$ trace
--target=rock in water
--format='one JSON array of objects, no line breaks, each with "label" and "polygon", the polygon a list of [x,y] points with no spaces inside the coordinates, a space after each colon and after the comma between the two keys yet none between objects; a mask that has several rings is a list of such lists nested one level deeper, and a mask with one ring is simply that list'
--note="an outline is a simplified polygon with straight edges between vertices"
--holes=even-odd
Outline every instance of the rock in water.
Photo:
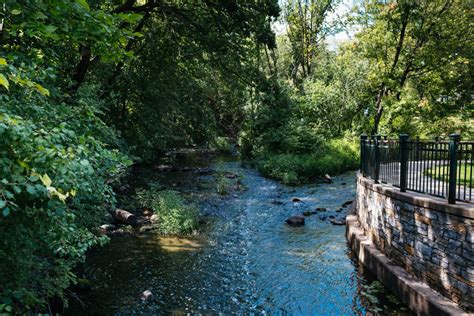
[{"label": "rock in water", "polygon": [[150,218],[150,222],[154,224],[159,222],[160,219],[158,215],[157,214],[153,214]]},{"label": "rock in water", "polygon": [[324,181],[328,183],[332,183],[333,181],[332,177],[327,174],[325,174]]},{"label": "rock in water", "polygon": [[345,225],[345,221],[343,220],[332,219],[331,222],[333,225]]},{"label": "rock in water", "polygon": [[352,204],[353,201],[351,200],[349,201],[347,201],[342,204],[342,207],[346,207]]},{"label": "rock in water", "polygon": [[116,226],[111,224],[105,224],[100,226],[101,231],[105,232],[109,232],[115,230],[116,228]]},{"label": "rock in water", "polygon": [[307,216],[311,216],[313,213],[310,211],[307,211],[303,212],[303,215],[307,217]]},{"label": "rock in water", "polygon": [[318,212],[323,212],[327,211],[327,209],[323,207],[319,207],[314,210]]},{"label": "rock in water", "polygon": [[298,215],[294,216],[292,216],[287,219],[286,222],[288,225],[296,227],[300,226],[304,226],[305,224],[305,220],[304,216]]},{"label": "rock in water", "polygon": [[149,301],[152,297],[153,295],[151,291],[149,290],[145,290],[141,295],[141,300],[144,301]]},{"label": "rock in water", "polygon": [[301,202],[301,199],[296,197],[294,197],[290,200],[293,202]]}]

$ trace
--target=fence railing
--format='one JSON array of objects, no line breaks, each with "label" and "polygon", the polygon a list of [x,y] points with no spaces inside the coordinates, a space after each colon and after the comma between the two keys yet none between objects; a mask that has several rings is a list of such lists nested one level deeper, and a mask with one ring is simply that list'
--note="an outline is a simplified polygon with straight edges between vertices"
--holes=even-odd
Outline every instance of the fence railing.
[{"label": "fence railing", "polygon": [[474,141],[460,141],[460,135],[455,134],[449,135],[449,141],[445,141],[438,138],[431,140],[409,139],[409,135],[401,134],[398,139],[388,139],[379,135],[371,136],[362,135],[360,139],[361,163],[360,168],[363,175],[376,181],[399,187],[402,192],[409,190],[449,199],[447,200],[451,205],[456,201],[473,202],[473,169]]}]

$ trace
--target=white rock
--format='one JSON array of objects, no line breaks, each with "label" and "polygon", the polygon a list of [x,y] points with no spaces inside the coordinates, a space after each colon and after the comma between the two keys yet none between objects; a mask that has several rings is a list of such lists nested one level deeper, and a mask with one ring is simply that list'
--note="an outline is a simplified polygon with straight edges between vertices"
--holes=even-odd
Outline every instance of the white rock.
[{"label": "white rock", "polygon": [[151,299],[153,295],[151,291],[149,290],[145,290],[141,295],[141,300],[143,301],[147,301]]}]

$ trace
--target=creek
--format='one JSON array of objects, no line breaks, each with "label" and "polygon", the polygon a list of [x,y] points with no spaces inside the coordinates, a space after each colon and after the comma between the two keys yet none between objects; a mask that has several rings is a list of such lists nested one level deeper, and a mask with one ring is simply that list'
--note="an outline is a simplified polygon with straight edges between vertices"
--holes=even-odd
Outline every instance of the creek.
[{"label": "creek", "polygon": [[[149,166],[137,169],[132,185],[138,188],[153,180],[180,191],[187,200],[196,204],[207,223],[199,235],[184,238],[162,237],[149,233],[115,237],[105,246],[91,251],[84,266],[84,276],[93,282],[92,290],[80,296],[82,306],[75,301],[65,314],[84,313],[102,315],[127,314],[181,314],[252,313],[332,315],[353,315],[371,312],[398,315],[408,315],[406,308],[369,275],[363,272],[349,251],[345,237],[345,226],[332,225],[329,218],[344,219],[348,208],[341,208],[342,204],[353,199],[355,192],[354,171],[338,176],[329,184],[318,183],[296,187],[288,187],[262,176],[255,170],[232,159],[195,159],[191,162],[185,159],[180,164],[195,167],[204,167],[239,176],[243,190],[232,190],[226,197],[216,193],[216,173],[206,174],[189,170],[169,171],[157,171]],[[314,211],[318,206],[328,210],[307,217],[304,227],[291,227],[284,222],[287,218],[308,211]],[[146,302],[140,301],[140,295],[145,289],[153,292],[153,299]],[[292,202],[293,197],[299,198],[301,202]]]}]

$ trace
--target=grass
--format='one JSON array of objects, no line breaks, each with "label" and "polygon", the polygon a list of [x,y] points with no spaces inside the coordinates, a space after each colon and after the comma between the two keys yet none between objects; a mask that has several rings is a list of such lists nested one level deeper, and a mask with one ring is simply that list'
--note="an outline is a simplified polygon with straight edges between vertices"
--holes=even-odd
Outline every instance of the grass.
[{"label": "grass", "polygon": [[[471,187],[474,187],[474,180],[472,172],[472,166],[465,164],[461,164],[457,166],[457,183]],[[440,181],[449,182],[449,165],[444,165],[436,168],[429,168],[424,170],[424,175]]]},{"label": "grass", "polygon": [[272,153],[266,153],[262,155],[256,160],[256,168],[266,176],[280,180],[284,183],[290,185],[295,185],[308,182],[328,174],[332,176],[351,170],[357,169],[359,162],[359,151],[356,143],[346,140],[339,139],[330,141],[323,147],[319,148],[318,152],[301,154],[287,153],[278,154]]},{"label": "grass", "polygon": [[169,190],[160,191],[154,190],[139,191],[137,195],[138,200],[143,207],[152,209],[159,217],[157,228],[160,233],[164,235],[188,235],[198,228],[198,210],[192,205],[186,204],[178,192]]}]

